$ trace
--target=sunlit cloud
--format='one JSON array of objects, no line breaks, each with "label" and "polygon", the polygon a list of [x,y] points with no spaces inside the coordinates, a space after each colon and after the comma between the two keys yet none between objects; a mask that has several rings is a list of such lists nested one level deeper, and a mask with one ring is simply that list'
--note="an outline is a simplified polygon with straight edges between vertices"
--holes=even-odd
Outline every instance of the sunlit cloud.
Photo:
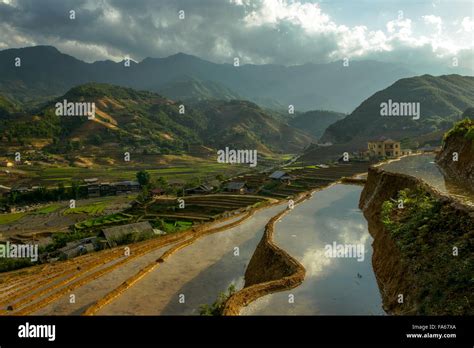
[{"label": "sunlit cloud", "polygon": [[[121,60],[126,55],[138,61],[148,57],[161,57],[183,52],[221,63],[231,63],[234,57],[240,57],[243,64],[249,63],[256,64],[269,63],[291,65],[310,62],[321,63],[344,59],[371,59],[425,66],[429,68],[442,67],[456,55],[462,68],[474,66],[472,51],[474,46],[472,38],[473,20],[460,6],[458,17],[445,19],[441,2],[435,7],[423,8],[418,11],[407,11],[403,14],[395,12],[390,17],[380,3],[380,10],[372,13],[373,18],[365,23],[353,24],[330,13],[330,3],[312,1],[266,0],[190,1],[186,0],[136,1],[118,1],[110,0],[98,2],[90,0],[75,1],[71,0],[55,1],[0,0],[0,47],[5,48],[41,44],[50,44],[61,48],[65,51],[87,61],[108,59]],[[73,8],[76,12],[76,21],[68,20],[68,12]],[[362,13],[355,6],[351,19]],[[185,19],[178,19],[179,10],[185,11]],[[407,3],[400,0],[400,7],[406,8]],[[410,61],[405,60],[409,51]]]}]

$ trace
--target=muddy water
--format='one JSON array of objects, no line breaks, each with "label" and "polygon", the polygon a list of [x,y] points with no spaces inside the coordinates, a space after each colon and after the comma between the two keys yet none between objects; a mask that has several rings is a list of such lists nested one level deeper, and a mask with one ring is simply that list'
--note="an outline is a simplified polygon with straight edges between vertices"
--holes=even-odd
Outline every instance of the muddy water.
[{"label": "muddy water", "polygon": [[404,157],[399,160],[388,163],[380,166],[383,170],[398,173],[410,175],[418,178],[424,181],[441,192],[451,194],[471,203],[474,203],[474,193],[470,192],[464,188],[453,182],[446,180],[439,168],[435,162],[435,155],[431,154],[420,155]]},{"label": "muddy water", "polygon": [[[265,224],[273,216],[287,207],[283,204],[258,211],[251,218],[240,225],[225,231],[203,237],[190,245],[172,255],[163,263],[133,287],[125,291],[122,295],[99,311],[97,315],[199,315],[199,306],[203,304],[210,304],[215,301],[220,292],[226,291],[232,283],[238,289],[242,288],[244,282],[243,277],[248,263],[263,234]],[[235,254],[238,247],[238,255]]]},{"label": "muddy water", "polygon": [[[268,295],[257,300],[242,310],[241,315],[359,315],[384,314],[381,298],[371,264],[372,251],[371,247],[372,239],[368,232],[367,223],[358,207],[358,203],[362,187],[351,185],[335,185],[316,193],[308,200],[298,205],[275,226],[274,241],[307,268],[304,282],[297,288],[287,291]],[[353,255],[359,257],[327,257],[325,245],[333,245],[333,241],[339,244],[351,244],[364,246],[364,253]]]}]

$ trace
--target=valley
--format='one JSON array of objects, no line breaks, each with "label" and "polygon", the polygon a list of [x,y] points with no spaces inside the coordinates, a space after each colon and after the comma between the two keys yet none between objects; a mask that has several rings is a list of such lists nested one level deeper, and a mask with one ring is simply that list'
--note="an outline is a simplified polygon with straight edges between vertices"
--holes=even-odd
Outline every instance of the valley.
[{"label": "valley", "polygon": [[[457,75],[402,77],[406,72],[377,64],[372,66],[387,74],[376,83],[388,82],[366,95],[367,89],[353,93],[357,85],[344,87],[340,92],[359,98],[336,102],[328,93],[338,87],[328,86],[324,94],[318,86],[318,96],[292,96],[286,88],[295,84],[311,87],[313,74],[325,77],[324,67],[336,74],[337,66],[242,66],[240,74],[254,82],[245,87],[228,66],[213,64],[185,54],[135,63],[121,78],[116,74],[123,66],[110,62],[83,63],[48,46],[21,50],[53,59],[64,70],[75,64],[78,74],[69,80],[57,79],[53,70],[49,87],[42,84],[43,76],[24,75],[5,70],[0,91],[0,242],[38,245],[39,260],[4,258],[0,260],[0,313],[4,315],[313,315],[464,314],[473,312],[462,300],[471,286],[466,281],[471,257],[461,266],[454,259],[439,266],[444,275],[457,268],[455,286],[434,275],[426,263],[429,258],[449,257],[442,243],[454,243],[466,253],[472,252],[472,114],[474,78]],[[421,222],[449,213],[456,214],[461,220],[441,231],[434,225]],[[397,198],[421,215],[410,216],[394,209]],[[406,292],[406,305],[398,306],[394,298],[398,291]],[[353,250],[356,254],[325,253],[328,247]],[[91,107],[88,112],[69,112],[68,104]],[[410,281],[421,289],[415,291],[399,276],[407,270]],[[14,78],[23,81],[25,88],[5,88]],[[402,226],[399,218],[421,231],[417,236]],[[350,73],[357,77],[365,63],[360,62]],[[445,305],[440,288],[456,305]],[[296,74],[284,88],[282,82],[289,73]],[[147,75],[162,74],[159,85]],[[170,67],[181,66],[183,74],[173,74]],[[0,50],[0,61],[13,52]],[[403,111],[392,113],[394,105],[401,105]],[[389,104],[390,118],[381,111]],[[192,65],[198,74],[185,74]],[[385,260],[386,249],[394,254]],[[437,236],[428,243],[430,232]],[[227,82],[217,77],[226,74]]]}]

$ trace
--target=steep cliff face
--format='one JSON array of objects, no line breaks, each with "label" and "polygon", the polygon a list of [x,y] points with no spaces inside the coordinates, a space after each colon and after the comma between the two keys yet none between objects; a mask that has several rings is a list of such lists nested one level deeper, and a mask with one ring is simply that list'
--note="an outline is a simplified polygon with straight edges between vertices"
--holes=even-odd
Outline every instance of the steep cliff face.
[{"label": "steep cliff face", "polygon": [[[370,168],[368,173],[367,182],[361,194],[359,206],[367,220],[369,231],[374,239],[373,244],[373,251],[372,262],[383,301],[383,307],[386,312],[394,314],[400,314],[413,312],[414,304],[410,300],[412,296],[406,296],[412,292],[412,280],[407,272],[407,268],[401,261],[401,255],[399,250],[387,230],[385,230],[381,220],[382,204],[387,200],[396,196],[399,191],[407,187],[415,187],[417,183],[404,175],[396,175],[384,172],[380,169]],[[398,301],[400,294],[404,295],[404,304],[400,304]]]},{"label": "steep cliff face", "polygon": [[[442,195],[418,179],[407,175],[386,172],[377,168],[370,168],[366,184],[360,198],[359,205],[368,221],[369,231],[373,237],[373,266],[382,296],[384,309],[389,313],[398,315],[407,314],[453,315],[472,314],[472,308],[474,288],[470,280],[474,262],[474,210],[448,197]],[[403,201],[403,207],[399,206],[399,201]]]},{"label": "steep cliff face", "polygon": [[461,184],[474,191],[474,120],[466,119],[456,124],[454,128],[446,134],[443,144],[442,151],[437,155],[436,160],[447,178]]}]

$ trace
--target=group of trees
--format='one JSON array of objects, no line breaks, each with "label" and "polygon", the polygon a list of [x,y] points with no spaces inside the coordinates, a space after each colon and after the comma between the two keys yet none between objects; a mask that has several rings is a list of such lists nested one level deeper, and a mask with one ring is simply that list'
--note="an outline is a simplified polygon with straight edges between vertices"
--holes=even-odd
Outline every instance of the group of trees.
[{"label": "group of trees", "polygon": [[63,183],[59,183],[57,187],[52,189],[49,189],[43,186],[40,186],[32,190],[24,192],[16,190],[13,190],[6,199],[6,203],[13,205],[25,203],[35,203],[73,199],[87,198],[88,192],[86,186],[81,186],[78,181],[73,181],[69,187],[65,187]]},{"label": "group of trees", "polygon": [[153,179],[148,171],[142,170],[136,173],[136,178],[141,187],[141,192],[137,200],[144,201],[148,200],[152,197],[150,193],[152,189],[159,188],[167,194],[172,194],[176,193],[175,188],[171,187],[166,179],[162,177],[155,178]]}]

